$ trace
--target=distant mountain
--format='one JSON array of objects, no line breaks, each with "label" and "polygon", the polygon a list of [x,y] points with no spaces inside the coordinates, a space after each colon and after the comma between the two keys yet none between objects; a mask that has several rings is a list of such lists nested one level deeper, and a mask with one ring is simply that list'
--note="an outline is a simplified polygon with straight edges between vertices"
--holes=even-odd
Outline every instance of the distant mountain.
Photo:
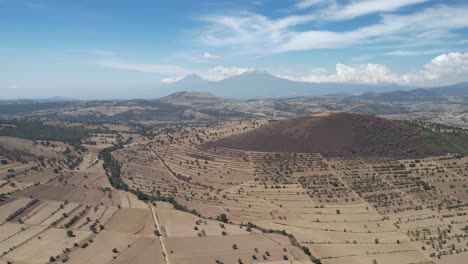
[{"label": "distant mountain", "polygon": [[262,71],[252,71],[220,81],[215,84],[215,89],[212,90],[213,93],[222,95],[226,97],[239,98],[261,98],[270,97],[274,98],[281,97],[289,97],[301,95],[313,95],[313,91],[309,89],[308,84],[300,82],[296,82],[276,77]]},{"label": "distant mountain", "polygon": [[196,75],[190,75],[174,83],[165,85],[162,89],[168,94],[180,91],[186,91],[209,92],[216,96],[226,98],[274,98],[304,96],[319,96],[333,94],[349,94],[362,93],[374,91],[382,92],[398,90],[408,90],[409,88],[391,84],[377,85],[354,84],[348,83],[313,83],[293,81],[277,77],[263,71],[251,71],[230,78],[215,82],[208,81]]},{"label": "distant mountain", "polygon": [[210,85],[210,81],[206,80],[195,74],[191,74],[183,78],[176,82],[168,84],[162,86],[162,90],[168,94],[171,94],[176,92],[185,91],[205,91],[205,89]]},{"label": "distant mountain", "polygon": [[393,102],[415,102],[442,101],[447,100],[442,95],[436,92],[431,89],[415,89],[408,91],[399,91],[401,90],[396,91],[381,93],[370,92],[359,95],[353,97],[358,99],[370,101]]},{"label": "distant mountain", "polygon": [[78,101],[74,99],[61,97],[56,96],[54,97],[38,99],[18,99],[4,100],[0,100],[0,105],[4,105],[21,104],[26,104],[45,103],[52,103],[65,102],[69,102]]},{"label": "distant mountain", "polygon": [[213,95],[209,93],[201,92],[191,92],[183,91],[181,92],[177,92],[172,94],[165,97],[160,98],[160,101],[167,103],[169,103],[181,105],[204,104],[216,103],[224,100]]},{"label": "distant mountain", "polygon": [[444,96],[457,96],[468,97],[468,82],[462,82],[464,83],[459,83],[451,85],[438,87],[431,88],[428,90],[430,90]]},{"label": "distant mountain", "polygon": [[468,97],[468,82],[445,86],[429,88],[420,88],[412,90],[406,91],[399,90],[395,91],[379,93],[375,92],[370,92],[355,96],[352,97],[364,100],[368,100],[386,102],[434,102],[447,100],[448,97],[456,96],[463,97]]}]

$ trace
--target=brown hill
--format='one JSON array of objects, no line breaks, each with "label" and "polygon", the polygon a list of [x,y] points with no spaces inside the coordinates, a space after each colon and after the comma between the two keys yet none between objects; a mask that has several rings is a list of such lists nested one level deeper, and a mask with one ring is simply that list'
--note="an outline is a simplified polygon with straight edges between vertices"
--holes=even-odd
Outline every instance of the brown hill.
[{"label": "brown hill", "polygon": [[222,99],[216,97],[209,93],[195,92],[191,92],[183,91],[181,92],[177,92],[167,96],[160,99],[162,102],[176,104],[181,105],[204,104],[217,103],[222,102]]},{"label": "brown hill", "polygon": [[328,156],[354,155],[405,158],[445,154],[444,150],[426,142],[423,133],[420,129],[405,123],[368,115],[349,113],[333,113],[324,115],[308,116],[273,122],[260,128],[214,142],[210,146],[216,146],[250,151],[271,152],[318,152]]}]

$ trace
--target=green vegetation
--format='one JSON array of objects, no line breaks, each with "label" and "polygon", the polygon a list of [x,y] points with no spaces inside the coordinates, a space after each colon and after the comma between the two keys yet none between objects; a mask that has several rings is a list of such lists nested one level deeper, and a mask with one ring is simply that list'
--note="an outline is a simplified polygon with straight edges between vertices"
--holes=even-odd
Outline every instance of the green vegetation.
[{"label": "green vegetation", "polygon": [[67,237],[75,237],[75,236],[72,230],[68,230],[67,233]]},{"label": "green vegetation", "polygon": [[252,230],[250,229],[254,228],[264,233],[272,233],[279,234],[285,236],[289,238],[292,245],[297,247],[301,249],[310,259],[313,263],[318,264],[322,264],[321,260],[312,255],[310,250],[309,248],[305,246],[301,246],[300,244],[294,236],[294,235],[288,233],[284,230],[267,229],[256,225],[250,222],[246,223],[248,224],[241,223],[241,226],[245,226],[247,231]]},{"label": "green vegetation", "polygon": [[408,122],[408,123],[422,130],[424,139],[426,143],[439,147],[449,152],[461,154],[466,155],[468,154],[468,130],[461,128],[451,126],[442,124],[431,123],[427,123],[415,121]]},{"label": "green vegetation", "polygon": [[54,102],[40,103],[36,103],[32,103],[10,104],[6,104],[0,105],[0,114],[13,114],[30,112],[50,109],[61,108],[68,106],[72,104],[72,102]]},{"label": "green vegetation", "polygon": [[430,143],[439,146],[443,146],[447,150],[454,153],[459,153],[464,155],[468,154],[468,132],[460,133],[455,132],[455,133],[436,132],[428,131],[430,132],[425,132],[425,136],[426,140]]},{"label": "green vegetation", "polygon": [[9,158],[9,159],[18,161],[23,162],[25,161],[27,157],[31,157],[34,156],[30,153],[26,151],[18,149],[14,149],[6,148],[5,147],[0,145],[0,155]]},{"label": "green vegetation", "polygon": [[388,105],[384,104],[379,104],[367,103],[369,104],[359,105],[351,108],[350,111],[360,113],[376,115],[397,114],[402,114],[409,113],[409,110],[405,106],[397,104]]},{"label": "green vegetation", "polygon": [[116,159],[112,157],[112,151],[122,148],[124,143],[120,142],[118,143],[120,144],[101,150],[99,154],[99,159],[103,160],[103,165],[104,169],[108,172],[108,178],[111,185],[115,188],[120,190],[129,191],[135,194],[139,200],[152,202],[157,201],[161,201],[171,203],[174,207],[174,209],[190,213],[195,215],[200,216],[196,210],[189,210],[185,205],[181,205],[177,202],[174,197],[170,196],[162,196],[158,190],[155,195],[149,195],[143,192],[138,189],[134,190],[130,189],[128,185],[122,180],[121,175],[121,167],[119,163]]},{"label": "green vegetation", "polygon": [[78,127],[74,127],[54,126],[44,125],[40,120],[22,120],[15,119],[4,121],[1,123],[9,126],[0,130],[0,136],[8,136],[31,140],[58,141],[70,144],[75,147],[79,147],[81,143],[81,139],[87,138],[90,132],[96,132]]},{"label": "green vegetation", "polygon": [[226,223],[228,222],[228,218],[227,218],[226,214],[223,213],[221,214],[217,217],[218,222],[219,221],[223,221],[222,222]]},{"label": "green vegetation", "polygon": [[30,201],[23,207],[18,208],[18,209],[5,218],[6,221],[11,221],[21,214],[25,212],[28,209],[35,205],[40,201],[36,199],[34,199]]},{"label": "green vegetation", "polygon": [[127,191],[129,190],[129,186],[124,182],[123,181],[120,174],[121,172],[121,167],[118,161],[114,158],[112,156],[111,152],[117,149],[121,148],[121,145],[114,145],[114,146],[101,150],[99,154],[99,159],[103,160],[103,165],[104,169],[108,172],[108,178],[110,183],[114,188]]}]

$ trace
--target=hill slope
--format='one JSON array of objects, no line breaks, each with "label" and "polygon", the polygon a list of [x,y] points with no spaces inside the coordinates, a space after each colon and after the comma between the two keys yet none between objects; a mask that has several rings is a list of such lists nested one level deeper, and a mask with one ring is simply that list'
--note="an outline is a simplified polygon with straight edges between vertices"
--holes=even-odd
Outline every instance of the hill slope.
[{"label": "hill slope", "polygon": [[371,92],[362,94],[354,97],[359,99],[366,100],[378,101],[387,102],[426,102],[430,101],[434,102],[443,101],[446,99],[442,95],[436,92],[429,89],[414,89],[416,90],[404,91],[395,91],[383,93],[377,93]]},{"label": "hill slope", "polygon": [[209,93],[195,92],[191,92],[184,91],[180,92],[177,92],[165,97],[161,98],[160,101],[168,103],[185,105],[190,104],[202,104],[213,103],[222,101],[222,99],[216,97]]},{"label": "hill slope", "polygon": [[468,97],[468,82],[462,82],[464,83],[459,83],[451,85],[438,87],[431,88],[429,89],[439,94],[446,96],[457,96]]},{"label": "hill slope", "polygon": [[314,116],[306,116],[293,119],[273,122],[265,126],[248,132],[223,139],[212,144],[214,146],[253,151],[270,152],[318,152],[325,155],[336,156],[347,155],[393,157],[399,158],[420,157],[448,153],[444,148],[427,142],[421,129],[402,122],[389,120],[368,115],[348,113],[333,113],[328,115]]}]

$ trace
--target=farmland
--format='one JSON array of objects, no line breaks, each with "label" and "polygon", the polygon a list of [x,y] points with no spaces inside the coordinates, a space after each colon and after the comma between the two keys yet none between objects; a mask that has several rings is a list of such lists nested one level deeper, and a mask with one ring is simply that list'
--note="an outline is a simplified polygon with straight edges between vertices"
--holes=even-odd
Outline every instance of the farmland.
[{"label": "farmland", "polygon": [[[186,120],[183,114],[180,121],[167,120],[112,122],[113,117],[130,111],[144,111],[142,107],[94,107],[83,112],[85,116],[96,110],[108,117],[100,123],[80,117],[42,121],[40,133],[34,136],[21,130],[33,123],[23,121],[5,122],[11,131],[0,137],[0,262],[11,263],[286,263],[368,264],[385,263],[456,264],[468,256],[468,190],[466,184],[468,176],[468,158],[456,153],[457,147],[436,145],[449,133],[451,142],[464,141],[464,130],[444,128],[441,135],[434,127],[353,114],[347,115],[331,112],[284,121],[253,118],[238,118]],[[55,135],[65,130],[75,131],[67,137]],[[433,129],[428,141],[421,129]],[[190,108],[190,102],[184,101],[178,107]],[[375,137],[386,137],[385,145],[380,143]],[[16,138],[12,133],[13,128],[22,131]],[[307,140],[307,144],[301,144],[297,137]],[[392,131],[383,135],[380,130]]]},{"label": "farmland", "polygon": [[417,264],[468,264],[468,0],[226,0],[116,1],[0,0],[0,165],[0,264]]}]

